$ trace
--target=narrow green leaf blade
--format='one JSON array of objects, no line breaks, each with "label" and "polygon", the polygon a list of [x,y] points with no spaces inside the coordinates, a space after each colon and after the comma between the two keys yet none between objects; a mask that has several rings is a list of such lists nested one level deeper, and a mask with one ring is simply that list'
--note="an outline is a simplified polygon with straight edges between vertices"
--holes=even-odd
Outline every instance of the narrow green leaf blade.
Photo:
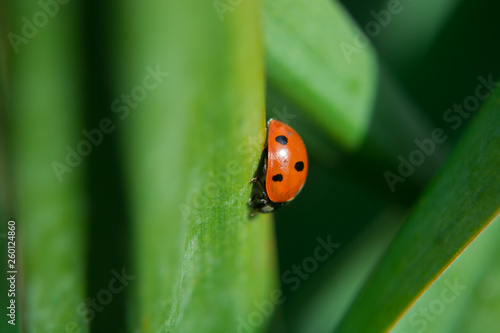
[{"label": "narrow green leaf blade", "polygon": [[121,45],[126,55],[125,66],[116,72],[124,73],[124,91],[134,91],[134,86],[141,86],[147,71],[142,68],[151,66],[166,74],[137,106],[123,120],[126,125],[123,140],[129,183],[135,242],[134,256],[137,285],[133,302],[137,317],[131,323],[130,331],[153,332],[233,332],[249,324],[254,332],[264,331],[270,314],[255,322],[249,321],[249,315],[257,309],[255,303],[268,299],[275,284],[275,254],[271,216],[260,215],[250,220],[247,204],[251,188],[249,184],[261,155],[265,133],[264,102],[264,67],[259,22],[259,1],[246,1],[223,13],[211,2],[174,0],[157,3],[130,2],[122,9],[126,44]]},{"label": "narrow green leaf blade", "polygon": [[[500,157],[498,153],[500,146],[500,106],[499,101],[500,93],[498,89],[480,111],[437,178],[416,206],[382,259],[358,295],[336,332],[357,332],[364,331],[377,332],[389,329],[403,313],[453,261],[500,212],[500,172],[499,174]],[[446,127],[445,132],[452,130]]]},{"label": "narrow green leaf blade", "polygon": [[498,258],[500,247],[498,240],[500,236],[500,216],[498,216],[451,265],[414,304],[408,312],[402,317],[391,331],[393,333],[401,333],[414,331],[475,333],[476,332],[496,332],[500,327],[497,318],[500,308],[500,262]]}]

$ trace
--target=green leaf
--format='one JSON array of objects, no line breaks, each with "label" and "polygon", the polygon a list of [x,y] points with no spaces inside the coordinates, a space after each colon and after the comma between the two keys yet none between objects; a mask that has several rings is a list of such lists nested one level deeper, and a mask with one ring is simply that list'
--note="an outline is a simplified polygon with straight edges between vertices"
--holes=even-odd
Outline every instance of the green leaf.
[{"label": "green leaf", "polygon": [[[500,121],[499,103],[500,91],[497,90],[482,108],[460,142],[435,181],[428,189],[416,206],[390,246],[382,259],[361,290],[336,332],[381,331],[389,329],[403,313],[438,277],[474,239],[500,212],[500,176],[498,169],[500,158],[498,151],[500,143],[500,131],[498,125]],[[449,128],[443,128],[444,133],[452,130]]]},{"label": "green leaf", "polygon": [[[75,151],[69,164],[67,146],[76,151],[81,136],[82,100],[82,88],[78,80],[81,76],[78,44],[74,37],[78,35],[77,18],[77,3],[65,7],[65,14],[40,27],[37,34],[16,47],[9,43],[10,61],[8,119],[12,169],[14,173],[15,192],[8,195],[15,195],[13,218],[16,222],[16,263],[18,273],[16,283],[16,326],[28,332],[64,332],[68,330],[88,332],[88,325],[77,311],[84,302],[85,288],[86,212],[84,190],[84,161],[79,159]],[[11,32],[21,36],[24,22],[20,19],[29,13],[41,12],[37,2],[11,2],[12,21]]]},{"label": "green leaf", "polygon": [[[261,315],[255,303],[269,300],[275,283],[275,248],[271,215],[260,215],[250,219],[248,204],[251,187],[249,183],[257,167],[264,142],[265,129],[264,106],[264,68],[259,22],[259,1],[245,1],[220,15],[212,2],[186,1],[167,1],[145,7],[140,2],[129,2],[122,11],[125,41],[118,51],[125,56],[123,66],[116,71],[124,74],[123,88],[127,93],[141,86],[150,66],[166,73],[138,104],[123,120],[127,127],[122,136],[128,175],[135,244],[133,252],[137,282],[133,303],[137,317],[131,321],[131,330],[145,332],[234,332],[241,326],[250,325],[255,332],[264,331],[270,315]],[[258,317],[248,317],[257,310]]]},{"label": "green leaf", "polygon": [[359,48],[354,46],[357,36],[355,24],[338,2],[325,0],[265,0],[263,12],[265,35],[268,78],[273,86],[290,97],[297,105],[306,110],[319,126],[327,132],[346,149],[353,150],[361,144],[368,131],[376,89],[376,79],[377,73],[375,56],[370,46]]},{"label": "green leaf", "polygon": [[500,309],[500,262],[497,257],[500,247],[498,240],[500,236],[500,216],[498,216],[451,265],[413,305],[410,309],[398,322],[391,332],[395,333],[399,332],[422,331],[426,330],[432,332],[496,332],[499,326],[496,315]]}]

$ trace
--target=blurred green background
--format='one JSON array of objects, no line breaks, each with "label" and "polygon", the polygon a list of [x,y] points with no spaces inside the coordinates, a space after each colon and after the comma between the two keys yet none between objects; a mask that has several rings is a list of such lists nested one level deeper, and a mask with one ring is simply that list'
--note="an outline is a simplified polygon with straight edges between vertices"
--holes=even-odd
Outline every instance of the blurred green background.
[{"label": "blurred green background", "polygon": [[[500,5],[484,0],[338,2],[326,0],[174,0],[137,2],[60,0],[20,1],[0,2],[0,259],[5,278],[0,281],[1,332],[308,332],[500,332],[496,318],[500,305],[500,263],[497,258],[500,229],[500,94],[496,83],[500,78],[500,49],[496,42],[495,18]],[[293,202],[273,214],[249,216],[250,181],[258,165],[265,139],[265,121],[271,117],[290,124],[302,136],[308,150],[310,166],[306,187]],[[8,324],[9,283],[9,220],[15,220],[15,325]]]}]

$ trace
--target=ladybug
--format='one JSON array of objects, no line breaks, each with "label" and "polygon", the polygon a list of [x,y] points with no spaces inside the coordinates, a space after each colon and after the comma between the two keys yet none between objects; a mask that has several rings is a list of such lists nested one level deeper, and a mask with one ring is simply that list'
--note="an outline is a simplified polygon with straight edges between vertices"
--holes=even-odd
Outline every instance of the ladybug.
[{"label": "ladybug", "polygon": [[304,186],[306,180],[308,169],[308,160],[306,148],[301,138],[296,131],[286,124],[271,118],[267,123],[267,138],[259,165],[255,177],[249,182],[254,184],[252,191],[252,195],[248,203],[253,210],[252,216],[259,212],[264,213],[269,213],[282,206],[294,199]]}]

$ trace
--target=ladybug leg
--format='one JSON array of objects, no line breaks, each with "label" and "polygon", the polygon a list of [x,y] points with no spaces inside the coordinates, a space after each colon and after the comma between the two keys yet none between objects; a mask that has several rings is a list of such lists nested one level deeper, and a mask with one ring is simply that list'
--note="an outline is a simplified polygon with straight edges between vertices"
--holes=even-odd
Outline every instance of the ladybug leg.
[{"label": "ladybug leg", "polygon": [[[257,183],[259,185],[262,191],[262,195],[264,199],[261,199],[267,201],[269,200],[267,195],[266,193],[265,186],[261,178],[257,177],[255,177],[249,182],[254,184]],[[252,198],[253,200],[253,197]]]},{"label": "ladybug leg", "polygon": [[264,193],[265,193],[265,187],[261,178],[257,177],[255,177],[249,182],[255,184],[255,183],[259,184],[259,185]]},{"label": "ladybug leg", "polygon": [[248,205],[251,206],[254,201],[254,200],[256,197],[255,193],[254,195],[252,195],[250,199],[248,201]]}]

